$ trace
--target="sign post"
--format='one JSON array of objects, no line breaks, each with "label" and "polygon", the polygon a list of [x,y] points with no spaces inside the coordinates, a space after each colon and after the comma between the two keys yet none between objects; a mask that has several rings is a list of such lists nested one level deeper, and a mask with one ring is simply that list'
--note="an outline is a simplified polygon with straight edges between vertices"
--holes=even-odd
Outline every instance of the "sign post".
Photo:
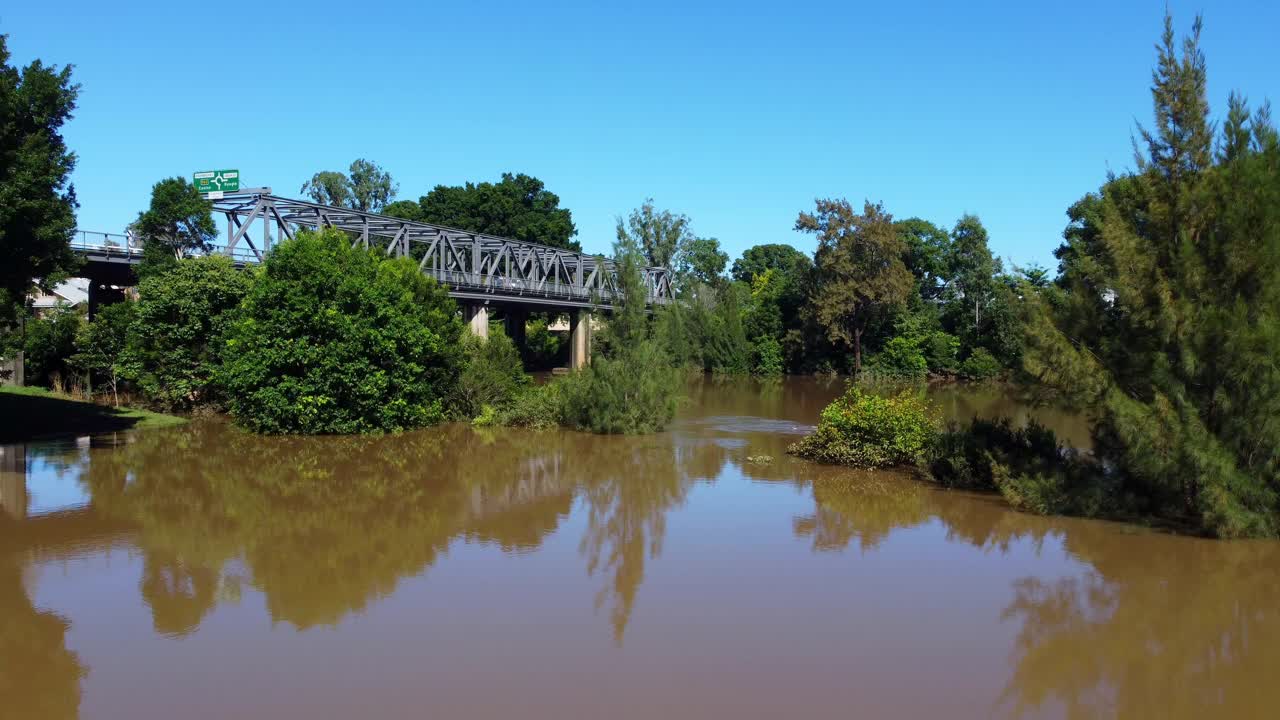
[{"label": "sign post", "polygon": [[239,170],[216,170],[214,171],[203,171],[194,173],[193,180],[198,192],[205,194],[218,194],[210,199],[220,199],[222,192],[237,192],[239,188]]}]

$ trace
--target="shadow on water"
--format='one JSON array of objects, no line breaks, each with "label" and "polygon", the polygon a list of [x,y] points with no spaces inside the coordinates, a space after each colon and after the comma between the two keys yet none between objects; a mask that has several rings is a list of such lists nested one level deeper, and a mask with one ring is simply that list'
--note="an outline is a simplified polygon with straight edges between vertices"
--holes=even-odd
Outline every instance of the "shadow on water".
[{"label": "shadow on water", "polygon": [[[687,406],[673,431],[643,438],[602,437],[566,432],[483,431],[457,425],[388,437],[274,438],[247,435],[219,421],[98,439],[91,445],[35,446],[23,452],[57,472],[75,475],[88,504],[35,517],[12,507],[28,471],[9,451],[0,484],[0,658],[0,696],[20,698],[18,707],[37,717],[74,717],[85,669],[66,645],[67,619],[35,607],[24,586],[23,569],[52,559],[123,545],[139,550],[143,563],[138,598],[149,609],[155,633],[176,639],[195,633],[215,606],[249,587],[262,594],[270,619],[300,629],[337,625],[395,592],[402,580],[424,574],[457,542],[486,544],[511,554],[535,552],[576,513],[583,523],[578,549],[585,572],[598,583],[595,601],[621,647],[649,564],[662,556],[668,520],[700,482],[715,489],[745,480],[763,487],[790,486],[806,494],[813,508],[792,518],[792,538],[817,553],[878,553],[914,528],[938,527],[946,544],[1004,556],[1013,548],[1060,548],[1084,570],[1067,578],[1009,574],[1007,604],[989,609],[993,620],[1016,626],[1007,683],[993,707],[1016,716],[1060,707],[1068,717],[1249,716],[1280,701],[1269,677],[1280,664],[1280,544],[1216,542],[1177,537],[1101,522],[1045,518],[1010,511],[994,497],[942,491],[897,473],[853,471],[815,465],[785,456],[785,447],[805,432],[842,384],[790,379],[783,382],[694,383]],[[1004,399],[947,391],[944,410],[950,417],[1025,410]],[[1050,415],[1047,423],[1069,434],[1078,420]],[[744,556],[743,574],[756,567]]]}]

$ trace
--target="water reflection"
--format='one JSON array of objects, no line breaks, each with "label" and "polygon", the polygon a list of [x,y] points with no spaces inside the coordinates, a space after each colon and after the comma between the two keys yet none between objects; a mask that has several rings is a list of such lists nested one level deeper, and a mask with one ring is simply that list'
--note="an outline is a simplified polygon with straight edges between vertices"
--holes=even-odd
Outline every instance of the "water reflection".
[{"label": "water reflection", "polygon": [[1061,708],[1068,718],[1126,717],[1261,717],[1275,708],[1274,668],[1280,667],[1280,542],[1224,542],[1174,536],[1102,522],[1042,518],[1009,511],[987,497],[940,491],[892,474],[832,472],[813,480],[815,513],[795,518],[795,535],[811,540],[815,551],[839,551],[852,546],[871,551],[896,532],[938,521],[945,528],[947,540],[1006,553],[1015,542],[1042,548],[1047,541],[1059,542],[1068,555],[1088,567],[1082,574],[1049,580],[1033,575],[1012,580],[1012,598],[999,616],[1017,626],[1011,675],[998,705],[1014,717],[1035,715],[1049,708]]},{"label": "water reflection", "polygon": [[[178,641],[198,634],[220,603],[236,603],[246,587],[260,595],[270,620],[300,632],[326,625],[357,633],[348,619],[379,605],[411,578],[428,576],[460,542],[511,555],[541,554],[552,536],[571,530],[570,556],[591,579],[594,604],[616,647],[631,648],[628,630],[646,594],[670,589],[652,578],[655,562],[683,561],[690,572],[713,569],[694,560],[663,557],[671,519],[698,505],[799,501],[805,510],[779,510],[781,536],[767,535],[770,522],[698,529],[730,548],[755,543],[755,550],[710,556],[743,576],[770,582],[782,572],[772,547],[840,565],[809,566],[875,573],[874,556],[925,559],[932,556],[997,558],[1008,565],[987,579],[996,597],[970,614],[954,611],[931,619],[935,625],[987,623],[1010,632],[990,634],[1010,663],[996,674],[989,710],[1016,716],[1252,716],[1280,701],[1269,675],[1280,659],[1280,543],[1216,543],[1145,532],[1115,524],[1042,518],[1009,511],[994,497],[941,491],[899,473],[859,472],[810,464],[787,457],[784,450],[841,388],[838,383],[790,381],[777,384],[694,384],[679,426],[671,433],[641,438],[596,437],[575,433],[491,432],[456,426],[397,436],[370,438],[259,438],[217,422],[33,448],[6,448],[0,480],[0,697],[17,697],[23,716],[74,718],[86,669],[66,641],[71,619],[34,604],[31,569],[124,547],[138,560],[137,602],[149,612],[154,634]],[[857,588],[886,617],[904,612],[900,587],[872,573]],[[42,491],[27,478],[70,478],[83,496],[35,502]],[[788,598],[829,592],[799,573]],[[781,633],[782,655],[822,652]],[[948,413],[984,412],[986,400],[956,399]],[[715,661],[728,648],[688,646]],[[1067,564],[1024,560],[1041,554],[1065,556]],[[904,647],[928,645],[928,637],[902,637]],[[840,627],[841,617],[816,617],[814,623]],[[790,682],[784,668],[773,679]]]}]

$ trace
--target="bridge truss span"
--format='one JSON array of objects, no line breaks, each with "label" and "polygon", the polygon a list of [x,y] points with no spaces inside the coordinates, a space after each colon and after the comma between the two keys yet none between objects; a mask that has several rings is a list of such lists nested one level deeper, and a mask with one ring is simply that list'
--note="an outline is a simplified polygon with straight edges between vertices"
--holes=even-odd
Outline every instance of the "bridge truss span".
[{"label": "bridge truss span", "polygon": [[[224,195],[213,201],[215,213],[222,216],[226,226],[225,245],[218,249],[240,260],[259,263],[279,238],[292,238],[297,229],[331,227],[344,231],[356,246],[382,249],[388,256],[414,258],[422,271],[448,287],[455,298],[478,301],[498,301],[515,304],[590,308],[611,306],[618,293],[617,269],[613,260],[545,245],[479,234],[437,225],[275,196],[263,190]],[[644,268],[643,275],[648,304],[669,303],[673,295],[670,273],[666,268]]]}]

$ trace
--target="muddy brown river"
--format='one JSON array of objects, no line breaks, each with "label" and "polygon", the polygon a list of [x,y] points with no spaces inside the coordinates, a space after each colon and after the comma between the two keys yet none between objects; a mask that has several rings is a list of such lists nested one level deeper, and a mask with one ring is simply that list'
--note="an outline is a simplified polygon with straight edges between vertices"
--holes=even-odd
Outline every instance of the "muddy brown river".
[{"label": "muddy brown river", "polygon": [[[631,438],[449,426],[378,438],[261,438],[212,420],[172,429],[4,447],[0,456],[0,711],[2,718],[557,718],[1276,718],[1280,698],[1280,542],[1213,542],[1108,522],[1038,517],[1009,510],[996,497],[939,490],[902,475],[819,466],[784,455],[841,386],[808,378],[777,383],[705,382],[693,386],[675,425],[665,434]],[[995,390],[944,388],[932,392],[946,416],[1034,415],[1076,444],[1088,443],[1084,424],[1067,413],[1029,409]]]}]

